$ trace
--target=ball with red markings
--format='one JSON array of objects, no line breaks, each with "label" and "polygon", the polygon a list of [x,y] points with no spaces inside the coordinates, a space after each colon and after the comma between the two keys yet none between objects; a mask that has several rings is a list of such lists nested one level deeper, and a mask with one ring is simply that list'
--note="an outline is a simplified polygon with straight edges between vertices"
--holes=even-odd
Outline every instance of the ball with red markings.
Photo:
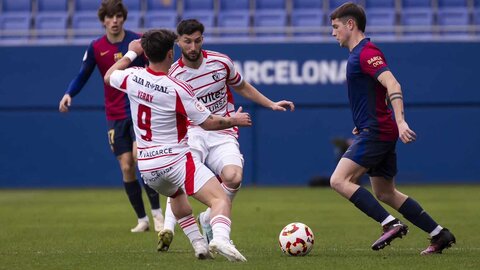
[{"label": "ball with red markings", "polygon": [[279,244],[282,251],[286,254],[292,256],[304,256],[308,254],[312,250],[314,243],[314,235],[311,229],[306,225],[302,223],[298,222],[294,222],[289,224],[282,229],[279,236]]}]

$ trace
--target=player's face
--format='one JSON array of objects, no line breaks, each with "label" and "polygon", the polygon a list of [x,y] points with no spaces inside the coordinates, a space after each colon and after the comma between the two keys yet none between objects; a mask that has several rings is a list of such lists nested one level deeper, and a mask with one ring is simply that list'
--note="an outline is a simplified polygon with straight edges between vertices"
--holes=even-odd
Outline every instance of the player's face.
[{"label": "player's face", "polygon": [[202,34],[198,31],[190,35],[186,35],[186,34],[180,36],[179,39],[178,44],[181,49],[183,57],[187,59],[188,61],[195,62],[200,59],[201,51],[203,43],[203,38]]},{"label": "player's face", "polygon": [[342,47],[347,47],[350,36],[350,32],[348,28],[348,24],[353,20],[349,19],[345,23],[341,20],[337,18],[331,21],[332,29],[332,37],[333,35]]},{"label": "player's face", "polygon": [[112,35],[119,35],[123,30],[123,26],[125,21],[124,18],[123,14],[121,12],[113,15],[107,15],[105,16],[103,24],[106,30],[107,34]]}]

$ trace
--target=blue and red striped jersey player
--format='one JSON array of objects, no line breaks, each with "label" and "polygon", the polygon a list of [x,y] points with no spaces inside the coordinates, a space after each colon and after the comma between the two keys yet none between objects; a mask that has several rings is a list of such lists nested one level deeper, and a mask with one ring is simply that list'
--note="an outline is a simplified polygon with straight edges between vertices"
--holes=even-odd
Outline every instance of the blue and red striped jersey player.
[{"label": "blue and red striped jersey player", "polygon": [[[392,240],[406,235],[408,231],[408,226],[393,216],[381,205],[377,199],[390,206],[400,213],[408,220],[431,236],[431,244],[420,254],[425,255],[442,252],[446,248],[450,247],[456,240],[452,233],[435,222],[420,205],[412,198],[398,191],[395,185],[395,176],[397,171],[396,143],[399,137],[403,143],[410,143],[416,140],[416,135],[406,122],[404,114],[403,97],[400,85],[388,67],[384,54],[365,36],[366,20],[365,12],[362,7],[351,2],[347,2],[334,10],[330,16],[332,28],[332,34],[342,47],[348,48],[350,52],[347,65],[347,76],[348,94],[355,127],[353,131],[355,138],[352,144],[347,150],[339,162],[331,178],[330,182],[333,189],[344,197],[350,200],[357,208],[382,225],[383,233],[370,247],[374,250],[379,250],[390,244]],[[369,175],[372,188],[376,198],[366,189],[356,183],[365,172]],[[392,117],[392,112],[387,103],[388,99],[394,111],[395,121]]]},{"label": "blue and red striped jersey player", "polygon": [[[105,35],[92,41],[84,55],[82,65],[79,72],[69,85],[59,105],[59,112],[68,112],[72,100],[82,89],[97,65],[103,78],[109,68],[127,52],[129,43],[133,40],[139,39],[141,35],[124,29],[124,23],[127,18],[128,12],[121,0],[103,0],[98,10],[98,17],[105,29]],[[135,161],[136,145],[134,132],[130,112],[129,100],[126,94],[116,90],[109,85],[104,84],[105,109],[108,126],[108,138],[113,152],[117,158],[122,172],[124,188],[138,219],[137,225],[130,232],[143,232],[149,230],[150,220],[146,213],[142,197],[142,191],[141,186],[136,176],[136,166]],[[158,193],[144,184],[151,206],[155,231],[163,229],[164,220]],[[132,64],[132,66],[145,66],[147,62],[145,58],[139,56]]]}]

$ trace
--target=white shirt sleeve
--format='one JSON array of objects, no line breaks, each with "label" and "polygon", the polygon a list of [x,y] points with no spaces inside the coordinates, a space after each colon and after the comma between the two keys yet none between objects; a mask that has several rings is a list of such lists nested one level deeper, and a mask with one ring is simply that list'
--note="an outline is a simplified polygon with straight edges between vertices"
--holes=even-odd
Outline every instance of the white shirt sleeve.
[{"label": "white shirt sleeve", "polygon": [[226,62],[230,72],[227,80],[227,84],[231,86],[236,86],[240,85],[243,80],[243,78],[241,74],[237,71],[234,64],[229,57],[228,60]]},{"label": "white shirt sleeve", "polygon": [[212,113],[199,101],[193,96],[193,92],[191,92],[191,86],[189,90],[181,89],[177,89],[177,93],[179,96],[188,118],[194,123],[192,124],[198,125],[202,124]]},{"label": "white shirt sleeve", "polygon": [[134,69],[128,68],[129,69],[121,70],[114,70],[110,76],[110,85],[115,88],[123,92],[127,92],[127,81],[130,75],[133,74]]}]

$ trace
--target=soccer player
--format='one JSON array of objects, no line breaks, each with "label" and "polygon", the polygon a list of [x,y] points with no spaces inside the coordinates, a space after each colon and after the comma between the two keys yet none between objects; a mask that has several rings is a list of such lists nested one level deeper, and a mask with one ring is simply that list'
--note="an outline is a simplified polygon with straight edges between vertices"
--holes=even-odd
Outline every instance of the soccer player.
[{"label": "soccer player", "polygon": [[[139,38],[140,35],[124,29],[124,25],[128,12],[121,0],[103,0],[98,10],[98,17],[105,28],[106,34],[92,42],[85,53],[80,71],[76,77],[72,80],[59,104],[59,111],[63,113],[68,112],[73,99],[81,90],[90,77],[96,65],[103,77],[108,69],[127,52],[129,42]],[[104,83],[105,106],[108,129],[108,137],[111,148],[119,163],[123,178],[124,187],[130,202],[138,218],[138,223],[130,232],[141,232],[148,231],[150,226],[149,218],[146,214],[142,196],[141,187],[136,177],[136,167],[134,154],[136,146],[128,99],[125,94]],[[151,207],[155,230],[160,231],[163,227],[164,220],[158,194],[148,186],[144,185]],[[131,66],[145,66],[146,62],[144,58],[137,58]]]},{"label": "soccer player", "polygon": [[[129,52],[118,62],[111,67],[105,76],[105,83],[110,85],[128,94],[138,146],[138,164],[143,180],[159,193],[170,197],[172,210],[184,232],[194,248],[196,257],[200,259],[212,258],[209,251],[219,253],[231,261],[246,261],[245,257],[230,243],[230,214],[231,204],[213,173],[195,157],[191,154],[187,141],[188,118],[195,125],[209,130],[230,128],[234,126],[251,126],[251,120],[248,113],[243,113],[241,106],[232,117],[223,117],[213,114],[200,102],[196,100],[191,86],[166,74],[173,62],[173,50],[176,34],[168,30],[150,30],[143,35],[140,41],[132,41],[129,46]],[[213,230],[213,239],[209,245],[200,233],[186,195],[193,197],[211,208],[212,218],[210,222]],[[144,52],[149,61],[148,68],[133,67],[126,69],[136,56]]]},{"label": "soccer player", "polygon": [[[273,102],[262,94],[254,87],[243,79],[241,74],[237,72],[232,60],[226,55],[221,53],[202,49],[204,25],[195,19],[188,19],[180,22],[177,27],[177,32],[179,36],[178,45],[181,49],[182,54],[180,59],[170,68],[169,75],[190,84],[197,99],[207,107],[213,115],[228,116],[234,113],[234,103],[231,88],[244,97],[258,104],[276,111],[294,110],[293,102],[284,100]],[[239,149],[237,127],[216,131],[207,131],[196,125],[190,125],[188,132],[188,142],[192,150],[192,154],[208,166],[221,179],[221,185],[231,202],[241,187],[243,172],[243,157]],[[210,208],[199,215],[199,221],[202,226],[202,231],[208,242],[212,236],[210,224]],[[165,219],[165,232],[174,233],[175,220],[170,210],[167,201]],[[164,246],[160,251],[167,251],[169,246]]]},{"label": "soccer player", "polygon": [[[397,172],[396,151],[396,143],[399,136],[403,143],[412,143],[416,138],[415,132],[410,129],[404,117],[403,95],[400,85],[388,67],[387,62],[382,52],[365,36],[366,18],[363,8],[355,4],[348,2],[335,9],[330,16],[333,35],[342,47],[346,47],[350,52],[347,67],[347,79],[349,99],[355,126],[353,133],[356,137],[339,162],[331,178],[331,187],[337,192],[352,202],[356,207],[383,226],[383,235],[371,245],[373,250],[379,250],[383,248],[396,238],[406,235],[409,227],[388,213],[368,190],[356,184],[359,179],[365,172],[370,176],[370,180],[373,191],[377,199],[387,204],[396,210],[412,223],[430,235],[432,243],[420,253],[424,255],[442,252],[446,248],[450,247],[456,241],[454,235],[447,229],[437,224],[415,200],[397,190],[395,186],[395,176]],[[387,98],[394,109],[395,120],[392,119],[392,113],[386,102]]]}]

